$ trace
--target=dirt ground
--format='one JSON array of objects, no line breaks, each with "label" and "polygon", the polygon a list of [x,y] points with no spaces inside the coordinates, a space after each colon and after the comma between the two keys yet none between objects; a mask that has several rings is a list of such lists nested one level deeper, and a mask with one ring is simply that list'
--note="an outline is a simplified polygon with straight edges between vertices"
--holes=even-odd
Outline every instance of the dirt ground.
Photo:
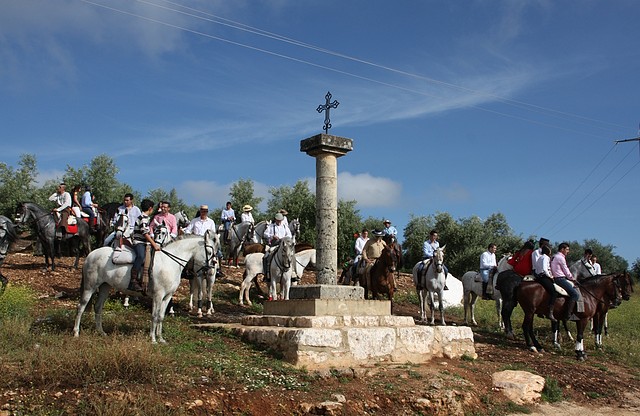
[{"label": "dirt ground", "polygon": [[[347,414],[487,414],[488,402],[494,405],[508,402],[503,396],[491,388],[491,374],[509,368],[526,369],[539,375],[548,376],[556,380],[566,400],[559,404],[530,406],[535,415],[579,414],[612,415],[640,414],[640,384],[638,370],[607,359],[605,355],[590,356],[585,362],[563,362],[569,359],[554,352],[532,353],[525,349],[523,340],[506,341],[502,333],[486,329],[473,329],[478,357],[476,361],[436,359],[431,363],[408,371],[406,367],[379,367],[354,371],[346,384],[329,375],[306,391],[263,390],[247,393],[233,386],[180,386],[168,397],[174,397],[175,402],[166,405],[188,407],[196,414]],[[2,271],[10,280],[10,284],[29,286],[36,291],[41,299],[73,311],[78,301],[81,272],[72,268],[72,258],[59,259],[59,268],[54,272],[43,270],[43,258],[13,251],[5,261]],[[201,319],[193,318],[195,322],[237,322],[251,310],[239,305],[236,299],[215,302],[216,312],[212,317]],[[238,290],[243,269],[223,267],[224,276],[215,283],[228,290]],[[179,315],[191,314],[184,308],[188,302],[188,282],[183,281],[176,295]],[[393,314],[417,317],[420,312],[415,304],[396,302]],[[0,388],[0,416],[12,414],[7,405],[9,393]],[[410,275],[401,275],[398,280],[399,292],[413,290]],[[338,411],[320,405],[328,396],[344,402]],[[385,385],[385,380],[397,387],[391,390],[376,390],[375,386]],[[301,284],[314,282],[314,275],[306,271]],[[461,325],[460,319],[453,316],[447,316],[447,324]],[[202,397],[201,401],[184,399]],[[209,394],[217,400],[205,399]],[[50,395],[59,393],[51,390]]]}]

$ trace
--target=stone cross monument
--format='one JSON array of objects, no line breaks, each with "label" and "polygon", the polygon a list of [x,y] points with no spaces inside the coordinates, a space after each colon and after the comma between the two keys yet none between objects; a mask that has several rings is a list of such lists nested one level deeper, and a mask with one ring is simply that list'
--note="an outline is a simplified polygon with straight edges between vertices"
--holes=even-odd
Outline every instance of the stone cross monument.
[{"label": "stone cross monument", "polygon": [[353,149],[353,144],[351,139],[325,134],[318,135],[302,140],[300,144],[300,150],[316,158],[316,216],[317,238],[316,246],[317,256],[316,268],[317,272],[316,284],[324,284],[335,285],[337,281],[338,260],[337,255],[337,227],[338,223],[337,212],[337,158],[344,155]]}]

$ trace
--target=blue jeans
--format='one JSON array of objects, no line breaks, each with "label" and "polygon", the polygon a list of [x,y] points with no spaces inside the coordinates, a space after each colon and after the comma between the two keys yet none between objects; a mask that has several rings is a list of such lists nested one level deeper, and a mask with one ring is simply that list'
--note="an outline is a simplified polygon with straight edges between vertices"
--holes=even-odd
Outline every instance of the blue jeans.
[{"label": "blue jeans", "polygon": [[137,243],[139,244],[134,244],[133,248],[136,254],[136,256],[133,265],[133,269],[138,271],[138,272],[142,271],[146,254],[146,244],[144,243]]},{"label": "blue jeans", "polygon": [[564,277],[557,277],[555,278],[554,279],[555,283],[557,284],[564,289],[569,295],[571,300],[576,301],[580,300],[579,299],[579,295],[578,291],[574,288],[572,283],[567,279]]},{"label": "blue jeans", "polygon": [[94,225],[94,221],[95,215],[93,209],[90,207],[84,207],[81,210],[89,215],[89,225],[92,226]]},{"label": "blue jeans", "polygon": [[481,269],[480,271],[480,275],[481,273],[483,283],[488,283],[490,273],[491,269]]}]

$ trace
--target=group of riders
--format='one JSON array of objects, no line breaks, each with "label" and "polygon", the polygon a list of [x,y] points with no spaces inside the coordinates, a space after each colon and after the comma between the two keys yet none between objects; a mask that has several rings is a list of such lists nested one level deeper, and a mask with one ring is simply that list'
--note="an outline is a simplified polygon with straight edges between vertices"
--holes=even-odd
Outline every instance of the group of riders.
[{"label": "group of riders", "polygon": [[[388,246],[388,242],[397,242],[397,230],[389,219],[383,219],[383,229],[374,229],[372,232],[373,237],[369,239],[369,233],[368,229],[363,229],[357,236],[354,246],[355,255],[351,271],[351,276],[361,276],[366,278],[376,260],[381,256],[383,250]],[[423,259],[420,266],[420,270],[426,269],[434,256],[435,251],[439,249],[438,234],[436,230],[431,230],[429,237],[423,244]],[[445,265],[445,276],[448,275],[448,270]],[[448,290],[445,277],[445,285],[444,289]],[[420,283],[416,282],[417,286]]]},{"label": "group of riders", "polygon": [[[576,281],[578,276],[573,275],[567,264],[566,257],[570,250],[569,244],[565,242],[559,244],[557,252],[551,257],[552,251],[549,240],[545,238],[540,238],[537,250],[532,241],[525,242],[522,248],[507,261],[513,267],[513,271],[525,279],[529,276],[542,285],[549,295],[549,312],[547,318],[554,322],[557,321],[553,311],[558,294],[555,288],[554,283],[564,289],[569,297],[566,310],[562,320],[578,320],[574,313],[574,309],[577,305],[577,312],[583,312],[583,303],[580,292],[576,288]],[[491,242],[486,251],[480,257],[480,273],[482,277],[482,283],[483,299],[491,299],[487,292],[489,281],[497,271],[497,266],[495,254],[497,246]],[[581,261],[595,275],[601,274],[601,268],[591,249],[587,248]]]},{"label": "group of riders", "polygon": [[[134,203],[134,195],[126,192],[122,204],[117,209],[110,221],[113,227],[120,216],[126,215],[128,227],[117,239],[115,231],[105,239],[105,244],[120,248],[124,246],[130,247],[135,253],[131,275],[129,290],[137,292],[143,291],[143,267],[150,249],[161,250],[160,246],[154,239],[154,231],[161,225],[166,228],[172,239],[181,234],[203,235],[208,231],[215,233],[222,231],[223,241],[228,245],[231,240],[230,230],[237,220],[231,201],[227,202],[221,213],[221,230],[217,228],[214,220],[209,217],[209,206],[204,204],[200,206],[197,215],[183,228],[179,227],[176,217],[170,212],[171,204],[167,201],[160,201],[156,210],[155,203],[149,199],[142,200],[139,208]],[[60,183],[55,193],[49,197],[50,201],[55,202],[57,206],[52,210],[57,218],[56,230],[60,233],[69,232],[68,227],[78,219],[87,217],[90,225],[95,229],[99,215],[108,215],[104,212],[100,212],[97,204],[91,194],[91,186],[86,186],[85,191],[79,200],[80,187],[75,187],[72,195],[66,191],[66,183]],[[280,209],[264,232],[265,254],[264,258],[265,280],[269,281],[268,268],[271,254],[278,245],[281,239],[292,236],[287,217],[288,212],[284,209]],[[255,223],[252,213],[253,208],[248,204],[243,206],[240,222]],[[218,269],[216,277],[224,277],[223,273]],[[217,256],[221,260],[222,252],[219,248]]]}]

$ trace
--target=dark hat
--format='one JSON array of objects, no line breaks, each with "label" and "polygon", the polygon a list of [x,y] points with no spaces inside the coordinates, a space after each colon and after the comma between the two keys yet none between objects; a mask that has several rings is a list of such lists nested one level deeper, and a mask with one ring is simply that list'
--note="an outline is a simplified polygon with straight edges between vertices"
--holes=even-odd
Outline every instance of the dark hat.
[{"label": "dark hat", "polygon": [[539,243],[540,245],[547,244],[550,242],[548,239],[544,238],[540,238]]},{"label": "dark hat", "polygon": [[91,187],[90,185],[86,185],[85,188],[85,190],[90,191],[91,191]]},{"label": "dark hat", "polygon": [[384,232],[376,229],[372,231],[372,234],[377,237],[381,237],[384,236]]}]

